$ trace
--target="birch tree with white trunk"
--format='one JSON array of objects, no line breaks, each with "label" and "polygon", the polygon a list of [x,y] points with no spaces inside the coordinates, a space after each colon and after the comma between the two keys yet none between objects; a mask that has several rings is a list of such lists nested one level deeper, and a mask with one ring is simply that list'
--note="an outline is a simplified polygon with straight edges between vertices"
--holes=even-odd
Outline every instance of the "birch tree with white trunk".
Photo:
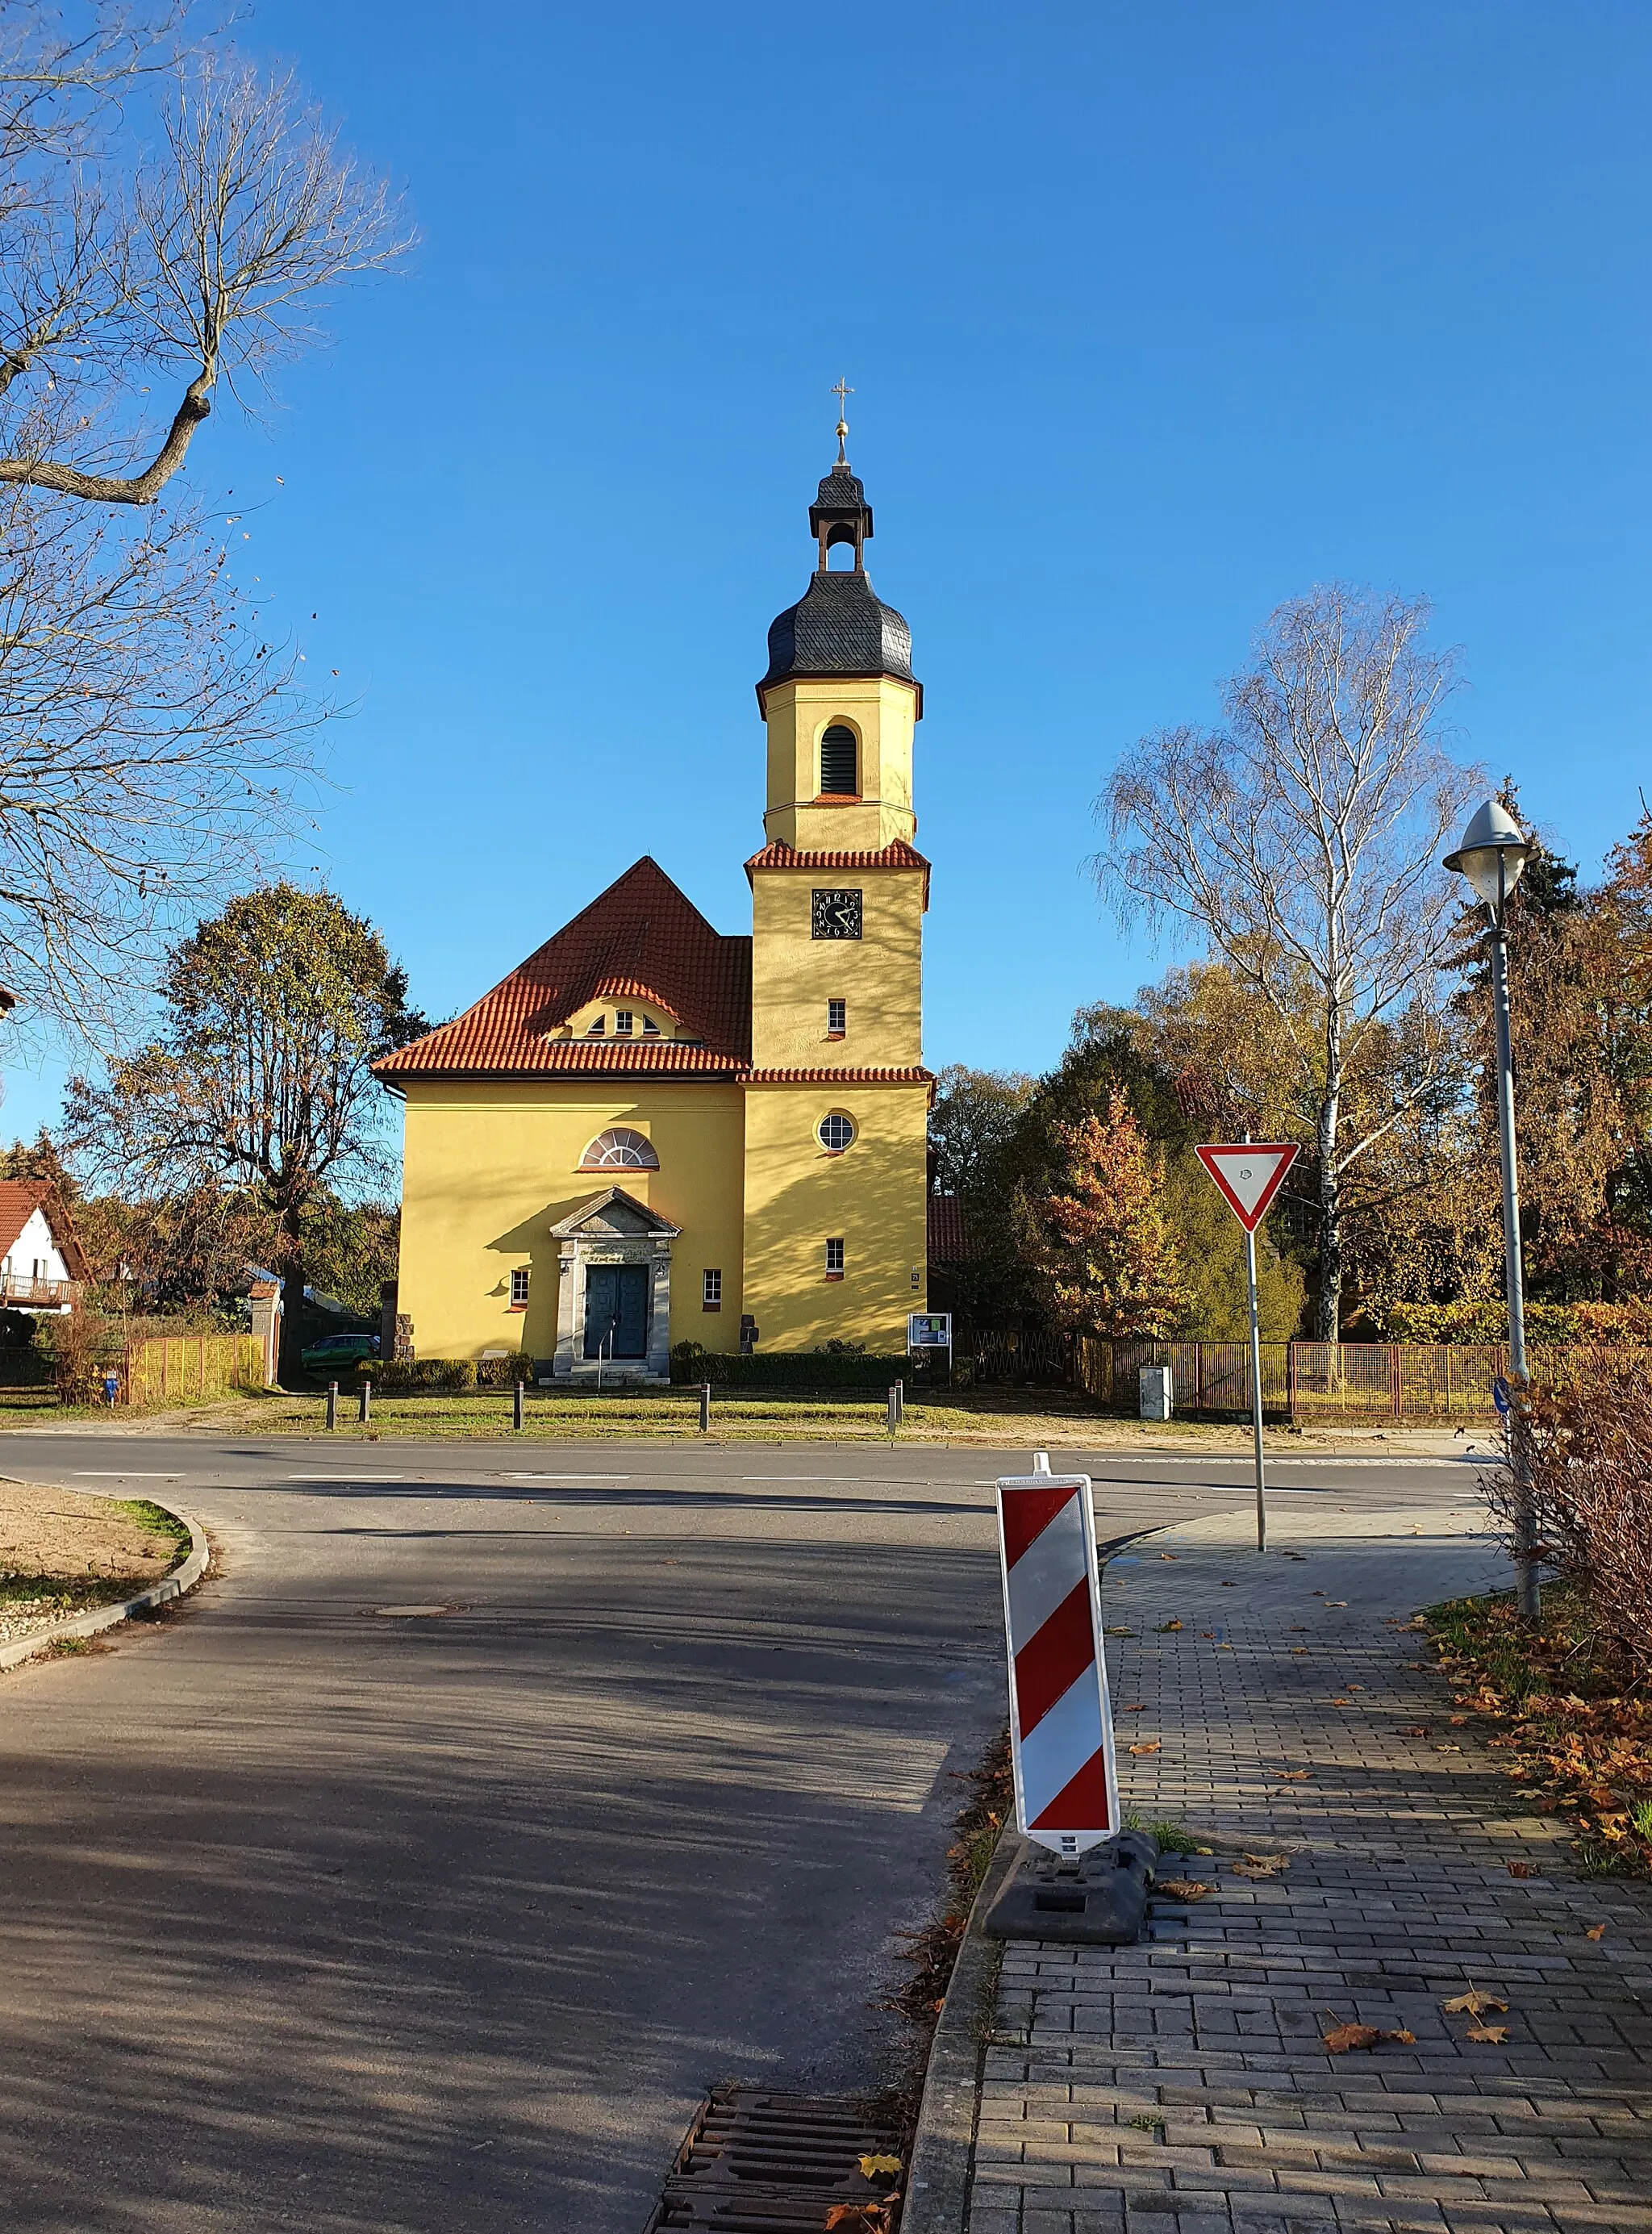
[{"label": "birch tree with white trunk", "polygon": [[[1441,1003],[1440,968],[1459,937],[1458,898],[1440,859],[1483,774],[1457,764],[1447,748],[1444,713],[1456,682],[1456,655],[1427,644],[1427,603],[1335,584],[1279,606],[1256,644],[1252,663],[1223,686],[1220,725],[1165,729],[1142,739],[1121,759],[1096,803],[1109,843],[1091,864],[1104,898],[1121,921],[1181,919],[1277,1023],[1270,1034],[1317,1183],[1318,1339],[1339,1339],[1344,1260],[1344,1191],[1350,1170],[1419,1105],[1438,1094],[1461,1059]],[[1375,1060],[1379,1045],[1404,1048],[1404,1061]],[[1362,1088],[1351,1111],[1346,1089],[1356,1075]]]}]

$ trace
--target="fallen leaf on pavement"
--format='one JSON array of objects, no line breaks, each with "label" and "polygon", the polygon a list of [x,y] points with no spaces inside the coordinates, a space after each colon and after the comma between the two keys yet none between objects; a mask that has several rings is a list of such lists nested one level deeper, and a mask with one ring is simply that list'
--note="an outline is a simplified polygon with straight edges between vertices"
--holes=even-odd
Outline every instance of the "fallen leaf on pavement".
[{"label": "fallen leaf on pavement", "polygon": [[1287,1858],[1283,1856],[1269,1856],[1247,1853],[1233,1865],[1236,1875],[1260,1878],[1271,1877],[1287,1867]]},{"label": "fallen leaf on pavement", "polygon": [[1236,1588],[1239,1586],[1236,1581],[1231,1580],[1224,1580],[1219,1586],[1223,1587]]},{"label": "fallen leaf on pavement", "polygon": [[1343,2054],[1354,2049],[1372,2049],[1386,2041],[1408,2045],[1414,2043],[1414,2035],[1404,2028],[1385,2029],[1355,2022],[1348,2022],[1335,2026],[1322,2035],[1323,2043],[1333,2055]]},{"label": "fallen leaf on pavement", "polygon": [[881,2174],[893,2174],[901,2172],[903,2160],[899,2156],[883,2153],[862,2155],[859,2159],[860,2170],[864,2177],[870,2178]]},{"label": "fallen leaf on pavement", "polygon": [[1505,2012],[1510,2005],[1505,1999],[1472,1988],[1461,1995],[1444,2000],[1441,2006],[1446,2013],[1480,2015],[1488,2011]]},{"label": "fallen leaf on pavement", "polygon": [[1169,1620],[1158,1625],[1159,1633],[1180,1630],[1184,1625],[1179,1618]]},{"label": "fallen leaf on pavement", "polygon": [[1120,1710],[1126,1713],[1146,1712],[1146,1702],[1131,1702],[1123,1706]]},{"label": "fallen leaf on pavement", "polygon": [[1505,2026],[1490,2026],[1474,2025],[1468,2028],[1466,2037],[1472,2041],[1487,2044],[1501,2044],[1507,2040],[1509,2028]]},{"label": "fallen leaf on pavement", "polygon": [[1587,1930],[1583,1935],[1590,1940],[1598,1942],[1603,1936],[1607,1928],[1604,1921],[1596,1926]]},{"label": "fallen leaf on pavement", "polygon": [[1454,1742],[1435,1743],[1433,1749],[1440,1753],[1461,1753],[1462,1747]]},{"label": "fallen leaf on pavement", "polygon": [[1464,1715],[1453,1715],[1449,1719],[1451,1727],[1460,1727],[1466,1725],[1470,1718]]},{"label": "fallen leaf on pavement", "polygon": [[1161,1551],[1159,1555],[1160,1560],[1174,1561],[1179,1558],[1179,1555]]},{"label": "fallen leaf on pavement", "polygon": [[1327,1607],[1334,1609],[1346,1609],[1348,1602],[1344,1601],[1333,1601],[1326,1600]]},{"label": "fallen leaf on pavement", "polygon": [[1146,1755],[1157,1754],[1161,1748],[1161,1741],[1152,1741],[1134,1743],[1131,1744],[1127,1749],[1132,1755]]},{"label": "fallen leaf on pavement", "polygon": [[1305,1769],[1274,1772],[1276,1777],[1281,1780],[1305,1780],[1312,1773]]},{"label": "fallen leaf on pavement", "polygon": [[1307,1656],[1309,1653],[1309,1648],[1301,1647],[1290,1648],[1291,1656]]},{"label": "fallen leaf on pavement", "polygon": [[1531,1878],[1536,1873],[1531,1865],[1523,1861],[1512,1861],[1507,1864],[1508,1873],[1512,1877],[1522,1878]]},{"label": "fallen leaf on pavement", "polygon": [[1200,1881],[1175,1878],[1164,1878],[1157,1881],[1157,1890],[1179,1899],[1195,1900],[1205,1898],[1214,1888]]},{"label": "fallen leaf on pavement", "polygon": [[1111,1626],[1105,1630],[1105,1635],[1125,1637],[1134,1637],[1135,1632],[1126,1627],[1118,1626]]},{"label": "fallen leaf on pavement", "polygon": [[1400,1734],[1409,1737],[1427,1738],[1432,1736],[1432,1725],[1415,1725],[1404,1727]]}]

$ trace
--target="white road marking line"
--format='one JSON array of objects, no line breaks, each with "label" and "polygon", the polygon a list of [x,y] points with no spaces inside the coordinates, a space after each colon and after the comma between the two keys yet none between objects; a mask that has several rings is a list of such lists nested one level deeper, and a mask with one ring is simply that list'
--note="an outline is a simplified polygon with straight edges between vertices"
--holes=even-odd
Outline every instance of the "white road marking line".
[{"label": "white road marking line", "polygon": [[80,1469],[75,1470],[79,1478],[141,1480],[147,1480],[174,1481],[183,1478],[176,1473],[119,1470],[97,1470]]},{"label": "white road marking line", "polygon": [[557,1485],[586,1482],[600,1483],[619,1483],[630,1481],[632,1478],[630,1474],[583,1473],[565,1472],[552,1473],[513,1473],[504,1478],[516,1481]]}]

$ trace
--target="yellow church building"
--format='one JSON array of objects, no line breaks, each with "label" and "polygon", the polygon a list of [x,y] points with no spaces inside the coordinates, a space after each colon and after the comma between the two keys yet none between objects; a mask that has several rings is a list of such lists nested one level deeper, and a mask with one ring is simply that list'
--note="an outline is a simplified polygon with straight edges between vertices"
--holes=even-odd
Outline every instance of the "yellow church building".
[{"label": "yellow church building", "polygon": [[465,1014],[378,1063],[377,1076],[405,1101],[403,1212],[396,1305],[399,1348],[419,1357],[465,1359],[521,1350],[545,1376],[667,1379],[670,1347],[691,1340],[713,1351],[809,1351],[837,1338],[885,1354],[905,1350],[907,1315],[927,1308],[926,1120],[933,1083],[921,1047],[922,929],[930,867],[914,846],[913,734],[923,709],[904,619],[874,595],[864,563],[873,514],[843,452],[809,507],[818,563],[803,598],[774,621],[758,701],[767,731],[765,844],[745,863],[754,907],[750,936],[718,933],[651,859],[643,858]]}]

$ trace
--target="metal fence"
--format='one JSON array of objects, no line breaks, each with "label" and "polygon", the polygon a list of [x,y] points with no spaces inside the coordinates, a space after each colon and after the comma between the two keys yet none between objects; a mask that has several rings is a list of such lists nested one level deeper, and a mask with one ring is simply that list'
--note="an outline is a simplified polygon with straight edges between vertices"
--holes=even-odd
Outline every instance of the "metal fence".
[{"label": "metal fence", "polygon": [[[1510,1369],[1507,1345],[1277,1342],[1261,1345],[1263,1411],[1297,1423],[1339,1419],[1488,1422],[1495,1419],[1492,1383]],[[1133,1414],[1138,1408],[1139,1368],[1168,1365],[1172,1369],[1174,1410],[1184,1415],[1248,1414],[1251,1402],[1249,1342],[1116,1341],[1013,1331],[978,1333],[960,1347],[960,1355],[972,1357],[976,1382],[1057,1384],[1080,1388],[1108,1408]],[[1533,1370],[1541,1375],[1542,1353],[1532,1355]]]}]

